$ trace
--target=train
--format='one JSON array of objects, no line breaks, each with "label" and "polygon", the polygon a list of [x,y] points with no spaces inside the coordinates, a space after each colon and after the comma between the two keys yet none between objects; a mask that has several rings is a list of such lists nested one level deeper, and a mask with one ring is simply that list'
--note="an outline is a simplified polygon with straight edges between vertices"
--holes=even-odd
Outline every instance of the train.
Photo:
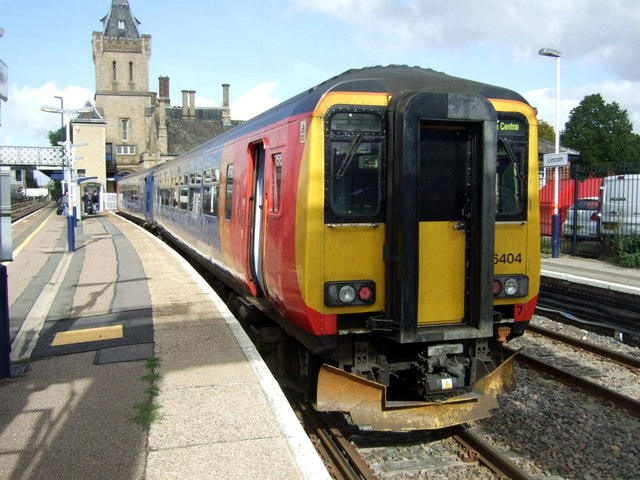
[{"label": "train", "polygon": [[119,213],[160,232],[220,280],[255,343],[273,354],[275,370],[284,370],[320,411],[340,411],[363,429],[386,430],[439,429],[490,416],[499,405],[498,395],[515,390],[513,358],[503,358],[502,345],[525,332],[538,300],[540,270],[537,123],[535,110],[515,91],[418,67],[391,65],[348,70],[309,89],[166,163],[123,177],[118,181]]}]

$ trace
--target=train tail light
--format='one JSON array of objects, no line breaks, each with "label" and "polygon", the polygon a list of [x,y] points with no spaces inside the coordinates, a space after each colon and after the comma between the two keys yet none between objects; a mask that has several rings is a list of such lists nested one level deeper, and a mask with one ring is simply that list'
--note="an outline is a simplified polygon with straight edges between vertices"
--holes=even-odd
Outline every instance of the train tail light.
[{"label": "train tail light", "polygon": [[375,304],[375,282],[368,280],[357,280],[355,281],[327,282],[324,289],[325,293],[324,297],[326,306],[333,307],[368,305]]}]

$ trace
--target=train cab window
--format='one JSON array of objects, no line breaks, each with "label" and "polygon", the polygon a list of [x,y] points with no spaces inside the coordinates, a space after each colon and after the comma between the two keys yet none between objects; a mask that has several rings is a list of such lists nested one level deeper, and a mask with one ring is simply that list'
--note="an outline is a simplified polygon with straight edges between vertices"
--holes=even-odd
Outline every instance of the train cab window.
[{"label": "train cab window", "polygon": [[226,183],[225,204],[224,208],[225,212],[225,219],[230,220],[232,216],[233,187],[234,171],[234,164],[228,164],[226,171]]},{"label": "train cab window", "polygon": [[385,135],[382,115],[372,108],[368,110],[361,109],[353,112],[337,112],[330,116],[326,130],[327,140],[326,164],[327,173],[326,177],[328,194],[326,199],[325,216],[327,220],[336,222],[371,221],[379,220],[382,212],[382,195],[384,147]]},{"label": "train cab window", "polygon": [[498,125],[498,137],[496,169],[496,221],[519,221],[526,220],[527,176],[527,135],[526,120],[518,118],[500,118]]}]

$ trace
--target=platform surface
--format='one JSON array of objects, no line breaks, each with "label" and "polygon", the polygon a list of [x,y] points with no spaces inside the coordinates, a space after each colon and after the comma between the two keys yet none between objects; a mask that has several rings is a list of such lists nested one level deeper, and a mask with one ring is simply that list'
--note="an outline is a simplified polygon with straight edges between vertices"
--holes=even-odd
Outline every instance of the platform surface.
[{"label": "platform surface", "polygon": [[548,255],[543,255],[542,260],[541,272],[543,276],[561,279],[571,282],[589,285],[600,288],[608,289],[640,296],[640,269],[626,268],[617,266],[600,260],[575,257],[562,255],[558,258],[552,258]]},{"label": "platform surface", "polygon": [[[13,366],[18,373],[21,365],[29,365],[25,372],[0,381],[0,479],[147,479],[329,479],[329,475],[291,409],[277,383],[226,306],[185,261],[150,234],[110,212],[86,217],[76,229],[76,251],[68,253],[66,219],[49,209],[13,225],[14,261],[7,263],[13,360],[27,359]],[[158,372],[159,395],[154,400],[162,417],[151,424],[148,431],[132,421],[138,406],[151,403],[147,382],[141,377]],[[160,365],[153,370],[146,360],[157,357]]]}]

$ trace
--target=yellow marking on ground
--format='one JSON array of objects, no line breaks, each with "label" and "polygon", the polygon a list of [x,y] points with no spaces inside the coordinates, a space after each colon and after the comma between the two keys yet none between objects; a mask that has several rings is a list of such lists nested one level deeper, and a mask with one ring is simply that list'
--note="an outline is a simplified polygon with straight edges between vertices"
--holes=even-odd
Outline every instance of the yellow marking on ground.
[{"label": "yellow marking on ground", "polygon": [[60,332],[56,334],[52,343],[52,346],[59,346],[63,345],[88,342],[112,339],[123,337],[123,325],[117,325],[113,326],[75,330]]}]

